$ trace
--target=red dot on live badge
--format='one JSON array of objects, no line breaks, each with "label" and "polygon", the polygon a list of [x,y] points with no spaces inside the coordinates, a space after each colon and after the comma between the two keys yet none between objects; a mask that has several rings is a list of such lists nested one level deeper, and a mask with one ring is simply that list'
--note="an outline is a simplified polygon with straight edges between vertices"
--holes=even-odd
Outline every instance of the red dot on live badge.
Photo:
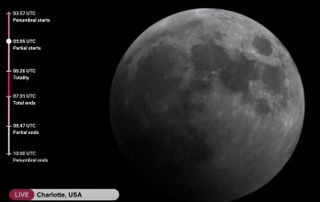
[{"label": "red dot on live badge", "polygon": [[30,189],[14,189],[10,191],[9,196],[11,200],[18,201],[28,201],[33,199],[34,197],[34,192]]}]

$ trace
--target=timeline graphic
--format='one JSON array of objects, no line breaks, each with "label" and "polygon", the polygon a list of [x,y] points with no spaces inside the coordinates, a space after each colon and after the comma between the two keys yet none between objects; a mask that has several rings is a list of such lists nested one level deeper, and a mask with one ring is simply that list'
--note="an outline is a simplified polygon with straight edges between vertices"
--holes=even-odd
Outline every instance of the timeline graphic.
[{"label": "timeline graphic", "polygon": [[8,37],[6,41],[7,43],[7,56],[8,54],[7,61],[7,142],[8,140],[7,147],[7,155],[10,156],[11,154],[11,121],[10,123],[11,117],[11,41],[12,43],[11,38],[11,14],[8,10],[7,15],[7,27]]},{"label": "timeline graphic", "polygon": [[[37,138],[41,136],[39,128],[39,122],[40,118],[28,111],[35,111],[40,110],[39,101],[39,90],[36,85],[32,85],[33,80],[39,77],[39,69],[42,68],[37,62],[38,58],[46,53],[42,46],[43,46],[45,42],[39,42],[38,34],[34,36],[32,32],[25,32],[13,33],[12,29],[25,29],[30,27],[39,29],[41,30],[43,26],[50,25],[51,19],[46,17],[42,18],[38,12],[33,10],[15,10],[6,12],[7,24],[7,36],[6,40],[7,48],[7,66],[6,70],[7,74],[7,91],[6,95],[7,101],[7,145],[6,154],[11,162],[16,164],[23,163],[48,163],[48,158],[45,153],[40,155],[33,145],[28,145],[29,141],[22,141],[26,138]],[[12,55],[16,59],[12,60]],[[28,113],[28,117],[24,115]]]},{"label": "timeline graphic", "polygon": [[[7,146],[5,156],[8,162],[8,166],[13,170],[28,169],[34,171],[36,175],[40,173],[34,170],[58,166],[57,164],[62,164],[63,157],[59,156],[56,152],[51,150],[50,144],[56,145],[49,140],[58,139],[52,131],[52,126],[59,128],[55,123],[52,113],[47,113],[48,109],[52,109],[56,107],[54,99],[59,99],[61,95],[53,95],[48,88],[48,84],[52,84],[59,79],[51,73],[56,65],[52,64],[51,60],[53,52],[57,54],[56,50],[51,52],[50,49],[54,45],[52,41],[52,19],[49,14],[41,10],[10,10],[3,13],[2,17],[6,17],[6,27],[7,31],[5,40],[6,48],[6,68],[3,68],[3,72],[6,72],[6,92],[2,92],[6,99],[6,123],[7,139]],[[18,185],[14,183],[10,184],[10,190],[6,194],[9,199],[16,201],[25,201],[78,200],[113,201],[118,199],[120,193],[115,189],[109,189],[109,187],[98,189],[86,189],[82,188],[64,189],[58,189],[64,186],[63,181],[54,186],[51,182],[47,187],[52,188],[40,189],[37,184],[31,183],[23,189]],[[51,170],[50,175],[57,171]],[[68,126],[72,126],[71,122],[68,122]],[[49,155],[53,152],[56,156]],[[55,84],[53,89],[58,88]],[[44,88],[46,92],[40,91]],[[45,126],[41,128],[43,122]],[[55,159],[51,161],[50,157]],[[70,179],[67,173],[65,175]]]}]

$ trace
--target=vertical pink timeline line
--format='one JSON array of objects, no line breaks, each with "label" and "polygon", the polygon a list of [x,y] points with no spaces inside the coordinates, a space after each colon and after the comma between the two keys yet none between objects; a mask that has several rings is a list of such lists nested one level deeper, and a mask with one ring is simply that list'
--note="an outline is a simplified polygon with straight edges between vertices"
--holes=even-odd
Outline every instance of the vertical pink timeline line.
[{"label": "vertical pink timeline line", "polygon": [[8,93],[7,91],[8,95],[8,101],[7,105],[8,109],[8,127],[10,127],[11,114],[10,105],[10,99],[11,91],[10,93],[11,89],[10,90],[11,85],[10,87],[11,79],[10,72],[8,71],[7,75],[8,89]]},{"label": "vertical pink timeline line", "polygon": [[8,71],[10,74],[9,70],[11,70],[11,46],[9,42],[8,45]]},{"label": "vertical pink timeline line", "polygon": [[[9,12],[7,12],[7,19],[8,35],[8,39],[12,40],[11,39],[11,13]],[[8,70],[12,69],[11,68],[11,55],[10,53],[11,49],[10,45],[11,47],[11,43],[7,43],[8,45]]]},{"label": "vertical pink timeline line", "polygon": [[11,43],[10,39],[11,41],[11,13],[9,12],[7,12],[7,28],[8,34],[7,39],[8,39],[7,43],[8,51],[7,49],[8,53],[7,64],[8,64],[7,75],[7,91],[8,101],[7,105],[8,109],[8,127],[10,127],[11,121],[11,109],[10,105],[11,87]]},{"label": "vertical pink timeline line", "polygon": [[11,99],[11,25],[11,14],[8,10],[7,15],[7,31],[8,36],[7,40],[7,44],[8,50],[7,48],[8,53],[7,64],[7,102],[7,126],[8,132],[7,136],[8,136],[7,155],[10,156],[11,154],[11,136],[10,132],[11,122]]},{"label": "vertical pink timeline line", "polygon": [[8,30],[8,36],[9,40],[11,36],[11,30],[10,23],[11,19],[10,16],[11,14],[8,10],[7,14],[7,18]]}]

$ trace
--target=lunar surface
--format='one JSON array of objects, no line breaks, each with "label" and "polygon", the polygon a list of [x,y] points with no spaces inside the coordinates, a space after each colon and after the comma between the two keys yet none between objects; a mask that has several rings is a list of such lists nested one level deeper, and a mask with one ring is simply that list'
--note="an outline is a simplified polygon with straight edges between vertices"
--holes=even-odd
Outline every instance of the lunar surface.
[{"label": "lunar surface", "polygon": [[181,201],[224,202],[240,198],[253,192],[269,182],[284,166],[292,154],[299,139],[303,123],[305,106],[302,82],[295,63],[284,46],[270,31],[250,18],[230,11],[215,9],[194,9],[175,14],[161,20],[150,27],[140,35],[128,49],[122,58],[115,73],[110,96],[110,114],[113,130],[120,148],[129,163],[140,175],[142,179],[154,184],[161,193],[165,193],[167,197]]}]

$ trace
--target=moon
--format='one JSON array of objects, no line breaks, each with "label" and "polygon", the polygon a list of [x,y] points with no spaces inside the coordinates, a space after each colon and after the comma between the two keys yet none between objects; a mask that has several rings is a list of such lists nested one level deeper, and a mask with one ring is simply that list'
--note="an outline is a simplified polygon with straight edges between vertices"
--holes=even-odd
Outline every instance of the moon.
[{"label": "moon", "polygon": [[302,129],[305,109],[304,92],[302,82],[297,68],[290,54],[277,37],[256,21],[237,13],[219,9],[194,9],[177,13],[161,20],[144,31],[132,44],[121,59],[114,76],[110,94],[110,118],[114,134],[120,149],[131,166],[146,182],[150,182],[169,198],[183,201],[224,202],[240,198],[253,192],[265,185],[283,168],[295,149]]}]

